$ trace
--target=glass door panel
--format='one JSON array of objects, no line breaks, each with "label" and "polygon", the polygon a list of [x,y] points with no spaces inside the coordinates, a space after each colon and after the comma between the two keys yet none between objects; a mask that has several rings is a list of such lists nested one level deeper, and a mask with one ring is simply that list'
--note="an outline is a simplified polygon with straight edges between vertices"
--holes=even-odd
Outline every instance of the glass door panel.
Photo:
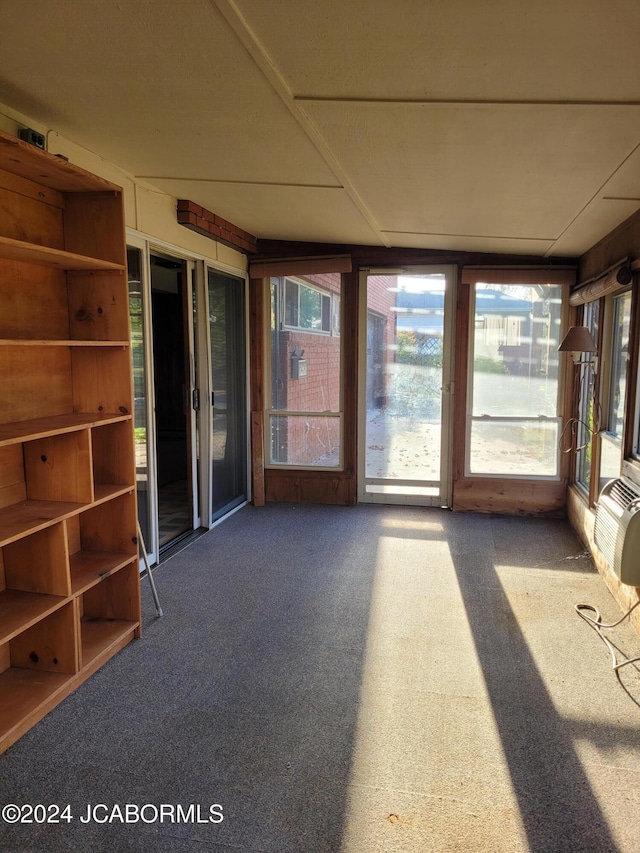
[{"label": "glass door panel", "polygon": [[139,523],[147,550],[153,557],[152,518],[151,493],[149,487],[149,451],[147,410],[148,404],[147,375],[145,354],[146,340],[145,311],[143,275],[143,252],[139,247],[127,246],[127,260],[133,377],[135,453],[137,497]]},{"label": "glass door panel", "polygon": [[208,289],[212,398],[212,425],[211,448],[212,470],[212,503],[211,520],[214,521],[247,499],[247,433],[246,382],[245,281],[210,269],[208,273]]},{"label": "glass door panel", "polygon": [[366,308],[361,312],[365,326],[361,338],[366,344],[364,392],[361,397],[361,442],[360,497],[362,501],[447,506],[450,500],[449,446],[450,404],[450,312],[452,272],[450,268],[431,268],[401,272],[389,271],[369,272],[364,277]]},{"label": "glass door panel", "polygon": [[190,319],[189,292],[185,261],[153,253],[150,258],[155,412],[155,431],[158,509],[159,546],[161,550],[193,530],[192,437],[190,389],[191,385],[188,323]]}]

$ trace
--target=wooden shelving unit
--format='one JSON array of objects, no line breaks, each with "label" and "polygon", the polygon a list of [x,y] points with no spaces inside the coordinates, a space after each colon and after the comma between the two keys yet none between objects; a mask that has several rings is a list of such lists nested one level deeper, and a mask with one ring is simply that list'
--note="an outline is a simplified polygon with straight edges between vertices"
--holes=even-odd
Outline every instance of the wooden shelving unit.
[{"label": "wooden shelving unit", "polygon": [[122,193],[121,188],[0,131],[0,753],[141,631],[128,303]]},{"label": "wooden shelving unit", "polygon": [[17,240],[0,236],[0,253],[4,258],[26,262],[37,263],[56,268],[64,271],[77,270],[93,271],[106,270],[120,271],[124,269],[123,265],[70,252],[35,244],[27,243]]}]

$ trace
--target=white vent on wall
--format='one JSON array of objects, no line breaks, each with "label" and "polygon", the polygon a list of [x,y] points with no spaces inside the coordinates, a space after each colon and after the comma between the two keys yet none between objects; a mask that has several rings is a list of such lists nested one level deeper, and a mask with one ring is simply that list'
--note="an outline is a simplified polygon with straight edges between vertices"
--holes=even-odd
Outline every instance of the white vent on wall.
[{"label": "white vent on wall", "polygon": [[595,532],[595,543],[622,583],[640,587],[640,488],[632,481],[626,478],[618,478],[607,483],[602,489],[596,509]]}]

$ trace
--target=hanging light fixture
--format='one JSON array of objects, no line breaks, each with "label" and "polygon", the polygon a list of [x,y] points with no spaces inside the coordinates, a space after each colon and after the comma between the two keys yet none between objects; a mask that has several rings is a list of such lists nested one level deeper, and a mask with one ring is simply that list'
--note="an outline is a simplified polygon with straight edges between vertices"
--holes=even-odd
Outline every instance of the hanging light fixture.
[{"label": "hanging light fixture", "polygon": [[588,328],[584,326],[570,326],[558,348],[559,352],[571,352],[573,357],[574,364],[590,364],[597,370],[597,359],[595,355],[589,359],[582,359],[581,356],[586,353],[597,353],[597,346]]}]

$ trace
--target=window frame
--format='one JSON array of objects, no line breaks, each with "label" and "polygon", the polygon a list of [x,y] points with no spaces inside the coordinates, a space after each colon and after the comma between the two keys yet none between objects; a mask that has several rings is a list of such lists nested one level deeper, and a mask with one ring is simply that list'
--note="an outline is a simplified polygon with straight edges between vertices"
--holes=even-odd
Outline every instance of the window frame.
[{"label": "window frame", "polygon": [[[297,276],[272,274],[263,279],[264,288],[263,297],[266,308],[264,315],[264,378],[266,392],[264,396],[264,428],[263,432],[265,469],[275,469],[283,471],[306,471],[339,473],[344,471],[344,344],[340,329],[344,322],[343,314],[345,278],[340,272],[335,273],[340,276],[340,288],[337,294],[313,283],[304,280],[304,275]],[[323,410],[314,410],[302,411],[277,408],[272,408],[273,400],[272,390],[273,384],[272,365],[272,324],[274,320],[272,285],[277,278],[283,281],[282,296],[278,298],[277,310],[282,318],[279,331],[315,336],[328,339],[339,339],[339,365],[338,370],[339,392],[338,411]],[[286,462],[272,461],[272,420],[279,418],[304,418],[311,419],[321,417],[338,419],[339,450],[337,464],[330,465],[301,464]],[[285,323],[286,301],[286,288],[289,281],[319,292],[321,296],[330,298],[328,309],[329,329],[313,329]]]},{"label": "window frame", "polygon": [[[608,313],[608,323],[609,329],[607,353],[606,378],[606,387],[607,397],[603,409],[606,413],[606,424],[601,431],[623,444],[627,423],[626,413],[629,388],[630,336],[633,319],[632,310],[633,293],[629,288],[610,297],[610,309]],[[616,356],[614,351],[620,327],[618,323],[620,315],[619,308],[626,297],[629,297],[629,327],[627,335],[627,354],[624,360],[624,368],[620,370],[621,353]],[[624,374],[624,394],[618,405],[616,412],[617,418],[621,423],[620,432],[612,428],[613,406],[614,396],[612,392],[615,379],[618,383]],[[621,412],[621,418],[617,413]]]},{"label": "window frame", "polygon": [[[630,338],[633,327],[634,309],[632,287],[623,287],[603,297],[604,311],[602,337],[599,365],[600,381],[600,393],[599,402],[602,420],[597,436],[597,452],[591,475],[592,484],[590,495],[595,503],[604,483],[613,477],[621,476],[626,463],[626,448],[629,442],[628,417],[630,400],[629,369],[629,357],[626,362],[625,396],[621,403],[623,420],[620,435],[610,429],[612,391],[612,383],[614,360],[615,327],[618,301],[631,294],[630,323]],[[615,473],[611,473],[603,478],[602,471],[604,458],[611,458],[613,453],[617,454],[618,462]]]},{"label": "window frame", "polygon": [[622,474],[629,477],[640,484],[640,368],[639,364],[640,352],[640,330],[637,326],[640,322],[640,295],[638,291],[640,284],[640,273],[635,271],[631,285],[632,297],[629,342],[629,358],[627,366],[627,395],[626,420],[627,428],[623,437],[623,449]]},{"label": "window frame", "polygon": [[[489,285],[533,287],[537,284],[546,287],[557,287],[560,295],[560,303],[558,337],[558,345],[566,322],[567,302],[565,294],[565,287],[558,281],[546,282],[543,276],[535,283],[530,279],[519,282],[517,275],[510,281],[493,281],[490,276],[479,278],[469,281],[470,291],[467,378],[466,426],[465,430],[464,477],[470,479],[490,479],[559,482],[563,477],[560,441],[563,420],[564,374],[560,358],[557,367],[557,388],[555,404],[555,416],[481,416],[473,414],[475,365],[476,300],[478,288],[485,288]],[[543,424],[555,423],[557,432],[554,474],[509,473],[503,472],[477,472],[472,469],[471,460],[472,429],[474,423],[492,423],[527,422]]]},{"label": "window frame", "polygon": [[[601,367],[589,363],[579,366],[579,407],[577,413],[578,420],[590,429],[591,434],[582,447],[578,445],[575,450],[573,468],[573,482],[588,499],[591,504],[594,500],[592,488],[593,476],[599,464],[598,438],[602,422],[601,399]],[[581,304],[578,323],[586,327],[592,335],[597,345],[597,352],[595,353],[596,365],[602,365],[602,347],[603,329],[606,318],[604,297]],[[591,457],[588,477],[582,480],[582,465],[580,453],[590,453]],[[589,402],[593,407],[595,429],[591,430],[587,423]],[[580,433],[577,440],[580,442]]]},{"label": "window frame", "polygon": [[[334,327],[334,304],[335,294],[313,283],[307,282],[298,277],[285,275],[286,276],[273,276],[273,278],[282,278],[284,285],[282,313],[283,321],[282,330],[300,332],[306,334],[313,334],[339,337],[339,324],[337,333]],[[321,299],[320,308],[320,318],[321,328],[302,326],[299,323],[301,313],[300,306],[302,288],[319,294]],[[297,289],[296,311],[298,323],[287,323],[288,299],[287,290],[292,283]],[[328,321],[325,329],[325,298],[328,301],[326,315]],[[341,301],[338,296],[337,303]]]}]

